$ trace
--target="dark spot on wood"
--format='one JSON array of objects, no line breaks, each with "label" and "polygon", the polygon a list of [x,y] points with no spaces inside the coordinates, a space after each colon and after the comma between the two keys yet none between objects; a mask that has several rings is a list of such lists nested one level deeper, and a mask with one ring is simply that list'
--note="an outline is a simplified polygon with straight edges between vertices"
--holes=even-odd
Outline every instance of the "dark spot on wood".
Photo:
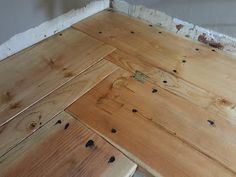
[{"label": "dark spot on wood", "polygon": [[115,157],[113,156],[111,156],[108,162],[109,163],[113,163],[115,161]]},{"label": "dark spot on wood", "polygon": [[104,102],[108,97],[107,93],[106,95],[104,95],[97,99],[99,100],[95,101],[98,103],[96,104],[103,104]]},{"label": "dark spot on wood", "polygon": [[101,30],[100,32],[99,30],[99,34],[102,34]]},{"label": "dark spot on wood", "polygon": [[112,133],[116,133],[118,131],[116,129],[112,128],[111,131]]},{"label": "dark spot on wood", "polygon": [[138,110],[136,109],[132,109],[133,114],[134,113],[138,112]]},{"label": "dark spot on wood", "polygon": [[54,63],[53,59],[50,59],[48,63],[48,64],[52,70],[53,69],[55,68],[55,61]]},{"label": "dark spot on wood", "polygon": [[60,33],[59,36],[62,36],[64,34]]},{"label": "dark spot on wood", "polygon": [[160,32],[157,33],[162,34],[161,30]]},{"label": "dark spot on wood", "polygon": [[179,24],[177,25],[176,26],[177,32],[179,32],[184,26],[185,25]]},{"label": "dark spot on wood", "polygon": [[20,101],[13,104],[10,105],[10,109],[16,109],[21,107],[21,102]]},{"label": "dark spot on wood", "polygon": [[134,31],[129,32],[132,34],[134,34]]},{"label": "dark spot on wood", "polygon": [[60,124],[63,122],[60,120],[58,120],[55,124],[55,125]]},{"label": "dark spot on wood", "polygon": [[91,147],[89,148],[94,147],[94,145],[95,145],[93,140],[89,140],[86,144],[85,146],[86,148]]},{"label": "dark spot on wood", "polygon": [[197,48],[194,50],[199,51],[199,49]]},{"label": "dark spot on wood", "polygon": [[42,122],[40,122],[40,125],[42,125]]},{"label": "dark spot on wood", "polygon": [[73,76],[73,73],[71,72],[66,72],[64,75],[65,78],[68,78]]},{"label": "dark spot on wood", "polygon": [[29,127],[30,130],[34,130],[37,126],[37,123],[36,122],[32,122]]},{"label": "dark spot on wood", "polygon": [[210,126],[215,127],[215,122],[212,120],[207,120]]},{"label": "dark spot on wood", "polygon": [[29,125],[33,128],[35,128],[37,125],[37,123],[35,122],[33,122]]},{"label": "dark spot on wood", "polygon": [[225,48],[224,47],[221,43],[213,41],[215,40],[213,39],[208,39],[205,33],[202,34],[198,36],[198,41],[199,41],[214,48],[221,49]]},{"label": "dark spot on wood", "polygon": [[62,70],[64,71],[68,69],[64,67]]},{"label": "dark spot on wood", "polygon": [[186,63],[186,60],[182,60],[182,63]]},{"label": "dark spot on wood", "polygon": [[177,70],[173,70],[174,73],[177,73]]},{"label": "dark spot on wood", "polygon": [[65,130],[68,129],[68,128],[70,124],[68,123],[67,123],[64,128]]},{"label": "dark spot on wood", "polygon": [[166,79],[165,81],[164,79],[163,83],[167,83]]},{"label": "dark spot on wood", "polygon": [[38,117],[40,121],[42,117],[42,116],[43,115],[39,115]]},{"label": "dark spot on wood", "polygon": [[216,50],[214,49],[211,50],[214,52],[216,52]]},{"label": "dark spot on wood", "polygon": [[225,106],[229,107],[233,105],[230,101],[227,100],[222,98],[223,99],[219,99],[217,100],[219,105]]},{"label": "dark spot on wood", "polygon": [[6,95],[9,100],[13,97],[12,96],[10,92],[6,92]]},{"label": "dark spot on wood", "polygon": [[156,89],[152,89],[152,93],[155,93],[159,90]]},{"label": "dark spot on wood", "polygon": [[153,25],[151,24],[148,25],[151,27],[153,27]]}]

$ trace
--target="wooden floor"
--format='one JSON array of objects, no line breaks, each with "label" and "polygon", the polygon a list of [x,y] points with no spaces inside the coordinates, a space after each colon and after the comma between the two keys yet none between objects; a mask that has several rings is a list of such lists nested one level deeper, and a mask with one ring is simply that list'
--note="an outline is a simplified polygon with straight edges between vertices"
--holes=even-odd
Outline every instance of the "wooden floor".
[{"label": "wooden floor", "polygon": [[168,32],[163,29],[112,11],[103,11],[76,24],[72,27],[18,54],[0,62],[0,173],[0,177],[17,176],[88,176],[125,177],[132,176],[136,168],[136,163],[148,176],[169,177],[236,177],[236,59],[218,50]]}]

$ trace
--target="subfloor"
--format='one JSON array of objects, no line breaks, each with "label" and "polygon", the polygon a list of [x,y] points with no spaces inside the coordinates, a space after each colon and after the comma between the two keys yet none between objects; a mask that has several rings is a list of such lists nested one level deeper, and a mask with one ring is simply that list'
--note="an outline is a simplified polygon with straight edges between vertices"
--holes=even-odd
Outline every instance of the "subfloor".
[{"label": "subfloor", "polygon": [[231,177],[236,176],[236,78],[236,59],[218,50],[165,31],[161,28],[143,22],[112,11],[103,11],[46,40],[7,59],[0,62],[0,173],[1,177],[29,176],[33,177],[40,176],[51,176],[114,177],[131,177],[139,165],[136,177],[141,175],[164,177]]}]

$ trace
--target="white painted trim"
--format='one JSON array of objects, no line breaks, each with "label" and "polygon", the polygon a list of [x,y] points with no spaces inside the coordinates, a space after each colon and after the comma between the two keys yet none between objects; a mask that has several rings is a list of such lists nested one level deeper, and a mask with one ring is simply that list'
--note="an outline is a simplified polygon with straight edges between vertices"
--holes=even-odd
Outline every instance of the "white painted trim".
[{"label": "white painted trim", "polygon": [[0,45],[0,60],[1,60],[10,56],[28,47],[32,46],[32,45],[41,41],[44,39],[49,37],[71,26],[71,25],[103,10],[109,8],[110,2],[109,0],[98,0],[92,2],[85,7],[81,9],[73,10],[56,18],[49,21],[45,22],[38,26],[21,33],[14,36],[4,43]]},{"label": "white painted trim", "polygon": [[[147,22],[152,24],[163,28],[168,31],[172,32],[177,33],[182,36],[190,38],[196,41],[198,41],[199,35],[203,35],[205,36],[207,41],[213,42],[215,43],[219,43],[224,47],[223,50],[230,54],[231,54],[236,56],[236,39],[220,33],[210,30],[201,27],[181,20],[170,16],[164,13],[157,10],[147,8],[142,5],[134,5],[130,4],[123,0],[114,0],[112,4],[112,6],[115,10],[126,14],[130,16],[134,17],[147,21]],[[176,25],[180,25],[180,24],[184,26],[179,30],[177,30]]]}]

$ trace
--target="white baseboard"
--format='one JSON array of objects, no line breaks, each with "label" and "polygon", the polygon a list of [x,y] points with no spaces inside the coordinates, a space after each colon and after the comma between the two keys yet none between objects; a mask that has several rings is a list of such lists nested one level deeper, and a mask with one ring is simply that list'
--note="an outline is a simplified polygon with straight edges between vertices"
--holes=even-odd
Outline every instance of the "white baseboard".
[{"label": "white baseboard", "polygon": [[49,37],[69,27],[73,24],[101,11],[105,9],[109,8],[110,2],[109,0],[98,0],[92,2],[85,7],[81,9],[73,10],[56,18],[49,21],[45,22],[38,26],[21,33],[14,36],[4,43],[0,45],[0,60],[4,59],[14,54],[43,40],[44,39]]},{"label": "white baseboard", "polygon": [[[203,35],[207,42],[219,43],[223,46],[223,50],[232,55],[236,55],[236,39],[223,34],[218,33],[187,22],[181,20],[167,15],[164,13],[157,10],[147,8],[141,5],[133,5],[129,4],[125,1],[121,0],[112,0],[112,7],[116,10],[124,13],[130,16],[134,17],[139,18],[155,25],[162,27],[167,30],[172,32],[177,33],[182,36],[187,36],[192,39],[198,41],[199,37]],[[105,9],[109,8],[110,2],[109,0],[98,0],[92,2],[85,7],[81,9],[73,10],[56,18],[49,21],[45,22],[38,26],[21,33],[14,36],[4,43],[0,45],[0,60],[4,59],[12,55],[45,39],[69,27],[73,24],[82,20]],[[183,25],[181,29],[179,30],[175,27],[178,25]]]},{"label": "white baseboard", "polygon": [[[121,0],[113,0],[112,5],[113,9],[115,10],[126,14],[130,16],[134,17],[147,21],[147,22],[152,24],[163,28],[168,31],[172,32],[177,33],[182,36],[204,43],[208,45],[214,46],[219,49],[225,51],[230,54],[235,55],[236,55],[236,39],[220,33],[210,30],[201,27],[181,20],[170,16],[164,13],[157,10],[147,8],[142,5],[134,5],[130,4],[125,1]],[[181,27],[178,31],[177,27]]]}]

